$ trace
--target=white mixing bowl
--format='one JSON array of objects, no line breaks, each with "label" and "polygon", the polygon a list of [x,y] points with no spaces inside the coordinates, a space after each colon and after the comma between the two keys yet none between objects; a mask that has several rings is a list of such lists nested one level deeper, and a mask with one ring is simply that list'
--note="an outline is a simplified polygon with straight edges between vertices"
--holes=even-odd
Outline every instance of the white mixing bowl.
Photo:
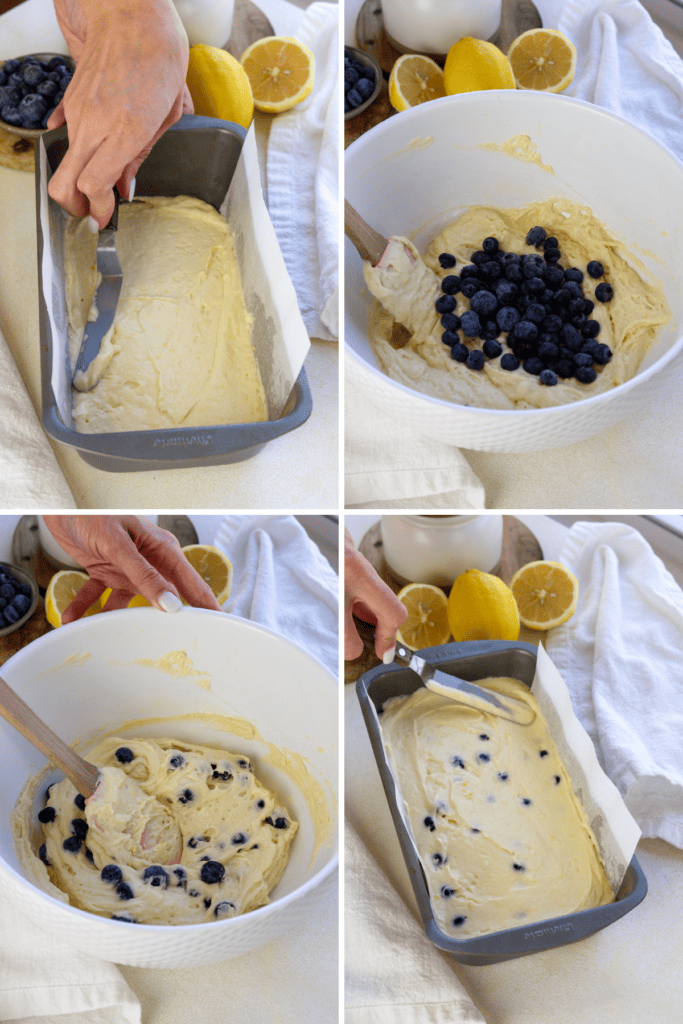
[{"label": "white mixing bowl", "polygon": [[[511,90],[466,93],[426,103],[391,118],[364,134],[345,151],[346,197],[370,226],[386,236],[400,234],[410,237],[422,253],[439,232],[472,204],[514,209],[557,195],[588,205],[662,284],[673,315],[632,380],[610,391],[567,405],[545,409],[503,411],[461,406],[427,396],[395,382],[379,370],[366,333],[371,299],[362,277],[362,261],[347,238],[345,264],[345,335],[348,372],[373,404],[413,426],[416,431],[467,448],[503,452],[537,451],[572,444],[618,423],[654,397],[667,383],[682,352],[683,266],[683,166],[659,143],[629,123],[588,103],[561,96]],[[553,173],[493,148],[518,135],[528,135]]]},{"label": "white mixing bowl", "polygon": [[[266,906],[231,920],[185,926],[132,925],[84,912],[48,895],[27,879],[18,858],[9,825],[10,815],[26,781],[46,765],[45,757],[0,719],[0,760],[3,766],[3,784],[0,790],[0,880],[6,893],[21,903],[27,916],[55,938],[101,959],[137,966],[161,968],[198,966],[239,956],[278,937],[311,912],[318,900],[326,898],[337,873],[338,684],[328,671],[311,655],[266,628],[233,616],[186,607],[172,616],[149,608],[123,610],[85,618],[34,641],[7,661],[2,670],[5,680],[68,744],[137,719],[170,719],[179,715],[200,717],[138,725],[122,735],[168,736],[212,744],[253,757],[258,777],[282,796],[300,823],[285,873]],[[331,821],[329,830],[316,826],[304,793],[288,776],[265,762],[269,743],[303,757]],[[255,725],[263,740],[227,736],[201,715],[244,718]],[[194,675],[173,675],[152,663],[182,649],[193,663]]]}]

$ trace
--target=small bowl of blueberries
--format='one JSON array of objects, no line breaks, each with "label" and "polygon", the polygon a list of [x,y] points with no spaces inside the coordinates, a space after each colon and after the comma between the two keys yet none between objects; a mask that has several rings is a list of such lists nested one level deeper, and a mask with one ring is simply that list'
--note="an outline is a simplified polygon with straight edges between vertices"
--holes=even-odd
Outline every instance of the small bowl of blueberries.
[{"label": "small bowl of blueberries", "polygon": [[382,69],[376,60],[366,52],[350,46],[345,46],[344,67],[344,99],[345,121],[365,111],[378,97],[383,79]]},{"label": "small bowl of blueberries", "polygon": [[9,133],[32,139],[38,138],[47,128],[47,121],[61,100],[73,76],[75,64],[71,57],[53,53],[36,53],[6,60],[0,66],[0,128]]},{"label": "small bowl of blueberries", "polygon": [[37,607],[39,599],[39,588],[34,579],[22,569],[8,563],[0,562],[0,637],[8,634],[24,625],[34,613]]}]

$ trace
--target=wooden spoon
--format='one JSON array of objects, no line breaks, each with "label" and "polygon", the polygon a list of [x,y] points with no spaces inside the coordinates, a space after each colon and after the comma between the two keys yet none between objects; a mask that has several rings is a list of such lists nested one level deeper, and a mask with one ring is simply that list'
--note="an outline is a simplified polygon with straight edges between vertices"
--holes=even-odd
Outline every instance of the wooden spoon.
[{"label": "wooden spoon", "polygon": [[53,763],[62,770],[78,791],[86,798],[92,795],[97,786],[99,774],[99,769],[81,757],[53,732],[0,676],[0,715]]},{"label": "wooden spoon", "polygon": [[357,250],[362,259],[369,262],[374,266],[378,263],[387,246],[387,239],[369,226],[347,200],[345,200],[345,232]]}]

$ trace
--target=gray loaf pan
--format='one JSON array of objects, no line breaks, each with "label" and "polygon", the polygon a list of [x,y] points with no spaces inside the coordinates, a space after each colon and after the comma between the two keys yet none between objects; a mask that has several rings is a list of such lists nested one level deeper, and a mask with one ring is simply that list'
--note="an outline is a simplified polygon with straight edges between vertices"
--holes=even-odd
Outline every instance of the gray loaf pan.
[{"label": "gray loaf pan", "polygon": [[[385,701],[391,697],[412,693],[423,685],[415,673],[395,665],[379,665],[362,675],[357,682],[357,692],[389,806],[426,934],[435,945],[450,954],[456,961],[468,965],[489,965],[572,943],[593,934],[622,917],[643,900],[647,891],[647,882],[635,855],[632,859],[614,903],[560,916],[528,925],[461,940],[448,936],[440,930],[434,916],[424,873],[413,839],[399,810],[396,787],[383,744],[378,716]],[[474,641],[443,645],[420,652],[432,663],[445,671],[471,681],[493,676],[513,677],[531,687],[535,672],[537,648],[529,643],[498,641]]]},{"label": "gray loaf pan", "polygon": [[[216,465],[240,461],[256,455],[266,443],[302,425],[311,414],[312,399],[305,371],[302,367],[287,405],[279,417],[262,423],[225,425],[95,434],[80,433],[62,419],[52,384],[53,339],[44,296],[42,269],[44,239],[39,215],[41,200],[41,167],[39,146],[45,150],[48,181],[69,147],[66,125],[43,135],[36,149],[36,186],[42,397],[42,420],[47,433],[56,440],[75,448],[86,462],[101,470],[120,472]],[[201,199],[218,209],[223,201],[240,155],[246,132],[239,124],[186,114],[158,140],[136,174],[136,196],[162,195],[167,196],[186,195]],[[59,232],[59,206],[49,197],[48,213]]]}]

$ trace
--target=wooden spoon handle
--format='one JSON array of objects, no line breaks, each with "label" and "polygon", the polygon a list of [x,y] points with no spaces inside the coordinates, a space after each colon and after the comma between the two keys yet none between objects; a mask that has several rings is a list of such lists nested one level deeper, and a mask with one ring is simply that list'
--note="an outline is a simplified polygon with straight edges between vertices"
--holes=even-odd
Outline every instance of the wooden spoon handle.
[{"label": "wooden spoon handle", "polygon": [[347,200],[345,200],[345,232],[359,253],[362,259],[368,261],[374,266],[378,263],[387,245],[387,239],[370,227],[360,216]]},{"label": "wooden spoon handle", "polygon": [[93,793],[97,785],[99,769],[82,758],[62,741],[9,686],[0,676],[0,715],[53,763],[60,768],[83,796],[88,797]]}]

